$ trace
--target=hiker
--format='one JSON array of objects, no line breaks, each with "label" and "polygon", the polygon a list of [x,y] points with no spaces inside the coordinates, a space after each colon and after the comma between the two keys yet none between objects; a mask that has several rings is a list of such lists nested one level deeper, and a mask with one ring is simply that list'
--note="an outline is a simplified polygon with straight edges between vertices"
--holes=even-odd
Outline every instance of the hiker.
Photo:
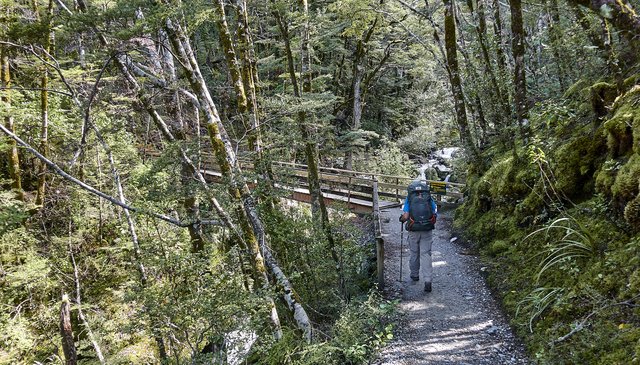
[{"label": "hiker", "polygon": [[410,278],[414,281],[419,281],[421,276],[424,281],[424,292],[431,292],[432,288],[432,254],[431,254],[433,239],[433,232],[437,217],[437,207],[431,196],[429,184],[424,180],[416,180],[408,186],[408,193],[403,208],[403,213],[399,219],[409,232],[408,237],[410,253],[409,263],[410,271]]}]

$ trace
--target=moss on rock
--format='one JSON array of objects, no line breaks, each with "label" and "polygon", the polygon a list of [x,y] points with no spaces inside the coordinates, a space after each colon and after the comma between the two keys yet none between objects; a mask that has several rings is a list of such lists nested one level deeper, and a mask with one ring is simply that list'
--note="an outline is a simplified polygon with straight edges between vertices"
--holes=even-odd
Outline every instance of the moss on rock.
[{"label": "moss on rock", "polygon": [[571,198],[593,193],[594,184],[593,177],[594,173],[601,162],[604,145],[604,139],[598,137],[598,132],[594,135],[585,135],[574,139],[557,149],[554,155],[554,171],[556,178],[556,188]]}]

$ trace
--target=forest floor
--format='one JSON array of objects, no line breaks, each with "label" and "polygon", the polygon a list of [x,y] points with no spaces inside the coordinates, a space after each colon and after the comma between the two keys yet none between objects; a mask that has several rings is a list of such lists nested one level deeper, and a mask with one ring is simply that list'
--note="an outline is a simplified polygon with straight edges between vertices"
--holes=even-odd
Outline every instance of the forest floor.
[{"label": "forest floor", "polygon": [[432,250],[433,272],[433,291],[425,294],[423,281],[414,282],[409,278],[407,232],[404,232],[404,242],[402,246],[402,281],[400,281],[400,224],[397,220],[401,213],[400,207],[381,212],[382,228],[385,238],[385,296],[390,299],[399,299],[400,320],[392,343],[383,349],[378,359],[373,362],[378,365],[453,364],[530,364],[529,360],[522,345],[512,332],[497,302],[492,296],[481,274],[482,265],[478,257],[468,254],[468,250],[455,242],[451,243],[451,226],[453,210],[441,210],[435,230]]}]

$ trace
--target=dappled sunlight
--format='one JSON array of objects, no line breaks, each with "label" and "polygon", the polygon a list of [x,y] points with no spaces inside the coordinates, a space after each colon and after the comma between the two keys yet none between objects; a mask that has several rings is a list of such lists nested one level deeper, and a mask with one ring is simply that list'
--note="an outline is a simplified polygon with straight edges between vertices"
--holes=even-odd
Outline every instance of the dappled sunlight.
[{"label": "dappled sunlight", "polygon": [[435,269],[435,267],[439,267],[446,266],[447,265],[447,261],[436,261],[432,263],[432,265]]}]

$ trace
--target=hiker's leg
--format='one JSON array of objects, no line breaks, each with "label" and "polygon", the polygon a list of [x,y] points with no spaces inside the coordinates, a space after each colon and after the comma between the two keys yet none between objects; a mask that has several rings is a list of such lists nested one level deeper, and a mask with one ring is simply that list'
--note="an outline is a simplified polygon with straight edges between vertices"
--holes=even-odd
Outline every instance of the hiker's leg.
[{"label": "hiker's leg", "polygon": [[420,245],[420,232],[413,232],[409,231],[408,234],[408,240],[410,252],[409,263],[410,273],[410,277],[413,279],[419,278],[420,268],[420,251],[419,253]]},{"label": "hiker's leg", "polygon": [[433,230],[420,232],[421,236],[420,241],[420,246],[421,276],[424,281],[430,283],[432,280],[432,254]]}]

